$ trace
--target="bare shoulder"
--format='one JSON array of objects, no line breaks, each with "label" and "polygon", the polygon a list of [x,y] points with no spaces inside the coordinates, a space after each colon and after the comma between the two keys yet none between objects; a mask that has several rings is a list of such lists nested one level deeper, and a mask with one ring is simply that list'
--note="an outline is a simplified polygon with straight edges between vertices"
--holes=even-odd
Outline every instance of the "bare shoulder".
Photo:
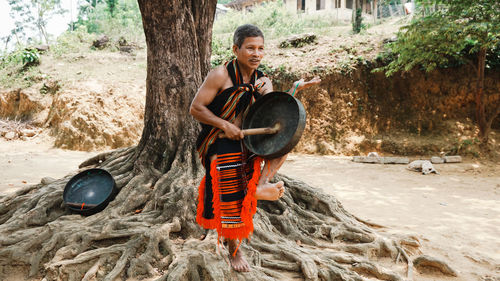
[{"label": "bare shoulder", "polygon": [[214,82],[221,82],[228,78],[229,75],[226,68],[225,67],[221,65],[211,70],[208,74],[205,80],[205,81],[214,80]]},{"label": "bare shoulder", "polygon": [[213,75],[216,78],[225,78],[229,75],[227,70],[225,66],[224,68],[224,65],[220,65],[210,71],[209,75]]},{"label": "bare shoulder", "polygon": [[230,79],[226,68],[222,65],[215,68],[210,71],[206,77],[204,82],[203,83],[202,88],[205,87],[216,90],[217,91],[224,88],[227,83],[228,79]]}]

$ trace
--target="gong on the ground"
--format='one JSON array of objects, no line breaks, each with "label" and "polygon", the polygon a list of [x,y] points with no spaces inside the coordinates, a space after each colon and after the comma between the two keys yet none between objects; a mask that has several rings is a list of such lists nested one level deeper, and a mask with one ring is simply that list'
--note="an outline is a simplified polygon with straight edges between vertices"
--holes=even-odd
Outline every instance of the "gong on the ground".
[{"label": "gong on the ground", "polygon": [[63,196],[63,201],[69,210],[85,215],[91,215],[96,213],[102,211],[115,196],[118,192],[114,178],[109,172],[103,169],[93,168],[81,172],[71,178],[67,183],[64,189]]},{"label": "gong on the ground", "polygon": [[300,101],[289,94],[284,92],[271,92],[258,99],[250,108],[244,119],[242,127],[245,137],[243,141],[245,145],[251,152],[268,159],[277,158],[286,154],[293,149],[300,139],[305,127],[306,115],[305,109]]}]

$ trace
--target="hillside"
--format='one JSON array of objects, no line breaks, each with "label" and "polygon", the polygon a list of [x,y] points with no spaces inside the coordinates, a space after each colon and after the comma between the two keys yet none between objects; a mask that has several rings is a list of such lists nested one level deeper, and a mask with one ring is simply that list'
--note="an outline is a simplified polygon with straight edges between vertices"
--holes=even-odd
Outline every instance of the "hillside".
[{"label": "hillside", "polygon": [[[477,157],[482,155],[475,141],[477,132],[471,119],[473,115],[471,90],[473,83],[465,69],[436,71],[430,74],[414,71],[404,76],[397,75],[388,79],[381,73],[371,73],[383,49],[383,42],[393,36],[404,19],[394,19],[383,24],[374,26],[357,35],[350,34],[350,26],[334,26],[327,34],[317,34],[316,42],[299,47],[279,48],[280,43],[287,37],[266,40],[266,55],[262,67],[271,76],[276,90],[287,90],[294,80],[319,75],[323,81],[319,87],[301,93],[298,97],[304,104],[308,113],[306,131],[295,151],[299,152],[340,155],[365,153],[369,151],[402,155],[460,154]],[[12,79],[0,87],[0,135],[6,139],[32,138],[33,132],[52,136],[56,147],[75,150],[92,151],[111,149],[133,145],[138,141],[142,130],[145,98],[146,51],[143,43],[133,43],[126,53],[119,51],[118,41],[101,50],[90,47],[91,40],[80,42],[79,48],[63,53],[52,50],[41,55],[41,64],[24,72],[22,79]],[[490,72],[486,78],[486,90],[498,94],[489,96],[497,100],[500,83],[496,78],[499,72]],[[500,141],[499,126],[494,124],[490,145],[493,152],[485,156],[496,158]]]}]

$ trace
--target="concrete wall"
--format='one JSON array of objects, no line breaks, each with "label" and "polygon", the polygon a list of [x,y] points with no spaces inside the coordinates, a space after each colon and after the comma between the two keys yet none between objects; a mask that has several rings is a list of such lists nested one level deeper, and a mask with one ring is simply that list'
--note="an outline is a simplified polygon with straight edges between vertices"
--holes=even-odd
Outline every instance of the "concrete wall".
[{"label": "concrete wall", "polygon": [[[352,7],[353,0],[304,0],[305,4],[305,9],[302,9],[306,12],[312,12],[317,11],[319,6],[321,8],[318,10],[332,10],[340,8],[345,9],[348,7]],[[300,9],[302,0],[284,0],[284,3],[287,9],[294,11]]]}]

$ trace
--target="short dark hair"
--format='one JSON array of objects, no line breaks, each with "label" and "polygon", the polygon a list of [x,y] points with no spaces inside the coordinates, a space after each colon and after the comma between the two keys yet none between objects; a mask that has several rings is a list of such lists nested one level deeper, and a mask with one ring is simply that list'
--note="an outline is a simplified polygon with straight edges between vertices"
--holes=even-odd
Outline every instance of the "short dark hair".
[{"label": "short dark hair", "polygon": [[235,30],[233,38],[233,44],[239,47],[240,48],[247,37],[260,37],[264,38],[264,36],[262,32],[257,26],[250,24],[245,24],[240,26]]}]

